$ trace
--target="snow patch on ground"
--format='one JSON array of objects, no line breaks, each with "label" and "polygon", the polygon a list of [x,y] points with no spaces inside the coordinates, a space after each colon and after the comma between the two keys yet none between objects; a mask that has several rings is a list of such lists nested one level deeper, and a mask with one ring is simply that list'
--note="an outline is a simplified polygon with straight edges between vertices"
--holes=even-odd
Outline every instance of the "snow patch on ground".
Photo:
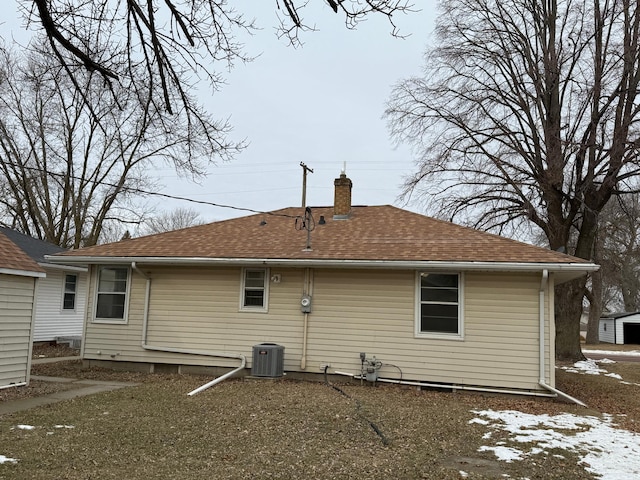
[{"label": "snow patch on ground", "polygon": [[612,361],[604,362],[591,359],[585,360],[574,363],[572,367],[561,367],[561,369],[571,373],[580,373],[584,374],[593,375],[607,374],[608,371],[598,366],[598,363],[612,363]]},{"label": "snow patch on ground", "polygon": [[[640,435],[626,430],[616,428],[611,415],[604,414],[602,418],[591,416],[581,416],[570,414],[553,415],[536,415],[515,411],[487,411],[472,411],[481,417],[487,418],[492,421],[491,428],[508,432],[514,445],[509,447],[488,445],[481,447],[479,451],[493,451],[499,459],[508,462],[520,460],[524,457],[541,453],[547,454],[550,449],[563,449],[579,455],[586,471],[598,476],[603,480],[626,480],[630,478],[640,478]],[[518,448],[517,443],[533,445]]]},{"label": "snow patch on ground", "polygon": [[602,375],[617,379],[623,384],[630,385],[640,386],[640,384],[623,381],[623,379],[618,373],[610,373],[605,369],[600,367],[598,364],[615,364],[615,361],[606,358],[599,360],[589,359],[577,362],[571,366],[567,367],[558,367],[561,369],[571,373],[595,375]]},{"label": "snow patch on ground", "polygon": [[22,430],[34,430],[35,428],[35,426],[19,424],[15,428]]},{"label": "snow patch on ground", "polygon": [[628,351],[622,351],[602,350],[581,350],[585,354],[590,354],[609,355],[613,356],[617,355],[632,356],[640,356],[640,351],[636,350]]}]

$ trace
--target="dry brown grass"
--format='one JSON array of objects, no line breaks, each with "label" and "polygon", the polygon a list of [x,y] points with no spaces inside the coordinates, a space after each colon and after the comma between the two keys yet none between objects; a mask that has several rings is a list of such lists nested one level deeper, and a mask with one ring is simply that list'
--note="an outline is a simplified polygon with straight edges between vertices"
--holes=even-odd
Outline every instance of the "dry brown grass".
[{"label": "dry brown grass", "polygon": [[589,408],[598,413],[602,412],[614,415],[621,415],[617,420],[619,425],[623,428],[640,433],[640,363],[632,362],[618,362],[614,364],[602,364],[601,366],[609,372],[619,374],[623,379],[624,383],[612,378],[601,375],[583,375],[572,373],[568,373],[560,369],[556,369],[556,382],[559,389],[587,403]]},{"label": "dry brown grass", "polygon": [[[640,421],[639,386],[625,385],[610,377],[571,374],[558,369],[558,387],[590,404],[588,409],[548,399],[425,391],[391,385],[382,386],[339,384],[339,391],[325,384],[312,382],[228,380],[192,398],[185,394],[210,379],[206,377],[116,372],[97,368],[84,370],[78,361],[33,366],[35,374],[136,382],[140,385],[0,417],[0,454],[19,459],[16,464],[0,464],[0,479],[185,479],[238,479],[261,478],[302,479],[459,479],[461,470],[470,473],[469,479],[514,478],[580,480],[593,478],[578,464],[578,456],[565,450],[532,456],[514,463],[498,462],[491,452],[478,453],[488,427],[468,422],[475,417],[471,410],[517,410],[529,413],[627,414],[618,418],[622,426],[637,432]],[[608,370],[619,374],[628,382],[640,384],[640,364],[622,363],[602,365]],[[34,430],[16,430],[18,423],[36,426]],[[60,424],[75,428],[54,428]]]},{"label": "dry brown grass", "polygon": [[70,348],[67,344],[57,344],[53,342],[42,342],[33,344],[32,353],[32,359],[51,358],[62,357],[79,356],[79,349]]}]

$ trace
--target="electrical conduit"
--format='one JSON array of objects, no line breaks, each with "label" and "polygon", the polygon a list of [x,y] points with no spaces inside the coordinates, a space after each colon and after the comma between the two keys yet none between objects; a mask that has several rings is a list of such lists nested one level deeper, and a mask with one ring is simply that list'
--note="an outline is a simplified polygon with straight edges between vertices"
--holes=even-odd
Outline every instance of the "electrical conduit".
[{"label": "electrical conduit", "polygon": [[[302,352],[300,366],[301,369],[306,369],[306,356],[307,348],[308,326],[309,313],[304,312],[304,316],[303,331]],[[306,268],[305,271],[304,286],[303,295],[313,296],[313,270],[310,268]]]},{"label": "electrical conduit", "polygon": [[246,365],[246,357],[241,354],[233,354],[195,350],[171,347],[155,346],[147,344],[147,336],[150,298],[151,278],[139,269],[135,261],[130,264],[133,270],[146,279],[145,299],[144,302],[142,335],[141,347],[146,350],[173,353],[221,358],[239,359],[241,363],[239,367],[207,383],[188,393],[188,396],[192,396],[230,377],[243,370]]}]

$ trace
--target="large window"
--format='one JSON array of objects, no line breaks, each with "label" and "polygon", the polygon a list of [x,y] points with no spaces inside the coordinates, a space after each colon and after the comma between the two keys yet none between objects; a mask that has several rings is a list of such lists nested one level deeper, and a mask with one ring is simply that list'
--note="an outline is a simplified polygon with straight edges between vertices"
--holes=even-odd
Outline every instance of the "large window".
[{"label": "large window", "polygon": [[96,306],[95,319],[100,320],[125,321],[126,317],[127,289],[128,285],[129,271],[128,267],[110,266],[99,267],[98,273]]},{"label": "large window", "polygon": [[267,307],[268,283],[268,273],[266,269],[244,269],[242,280],[242,291],[241,308],[248,310],[262,310],[266,311]]},{"label": "large window", "polygon": [[445,273],[420,273],[419,278],[418,293],[419,297],[416,334],[421,335],[436,335],[462,337],[462,316],[460,288],[460,275]]},{"label": "large window", "polygon": [[63,302],[63,310],[75,310],[76,306],[77,282],[78,276],[74,274],[65,274],[64,277]]}]

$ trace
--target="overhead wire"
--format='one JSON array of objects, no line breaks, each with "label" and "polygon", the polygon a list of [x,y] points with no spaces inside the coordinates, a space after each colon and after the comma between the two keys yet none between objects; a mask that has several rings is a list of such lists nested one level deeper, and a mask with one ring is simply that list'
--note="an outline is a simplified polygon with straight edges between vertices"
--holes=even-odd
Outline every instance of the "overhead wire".
[{"label": "overhead wire", "polygon": [[267,215],[279,217],[292,218],[297,220],[303,217],[300,215],[293,215],[259,210],[231,205],[223,204],[202,200],[198,200],[190,198],[158,192],[154,192],[135,187],[120,186],[115,184],[104,181],[88,180],[77,176],[53,172],[40,168],[32,167],[13,162],[9,162],[5,161],[4,164],[10,165],[28,170],[46,174],[55,177],[67,177],[93,184],[116,188],[120,188],[123,191],[130,193],[143,195],[156,196],[165,198],[216,207]]}]

